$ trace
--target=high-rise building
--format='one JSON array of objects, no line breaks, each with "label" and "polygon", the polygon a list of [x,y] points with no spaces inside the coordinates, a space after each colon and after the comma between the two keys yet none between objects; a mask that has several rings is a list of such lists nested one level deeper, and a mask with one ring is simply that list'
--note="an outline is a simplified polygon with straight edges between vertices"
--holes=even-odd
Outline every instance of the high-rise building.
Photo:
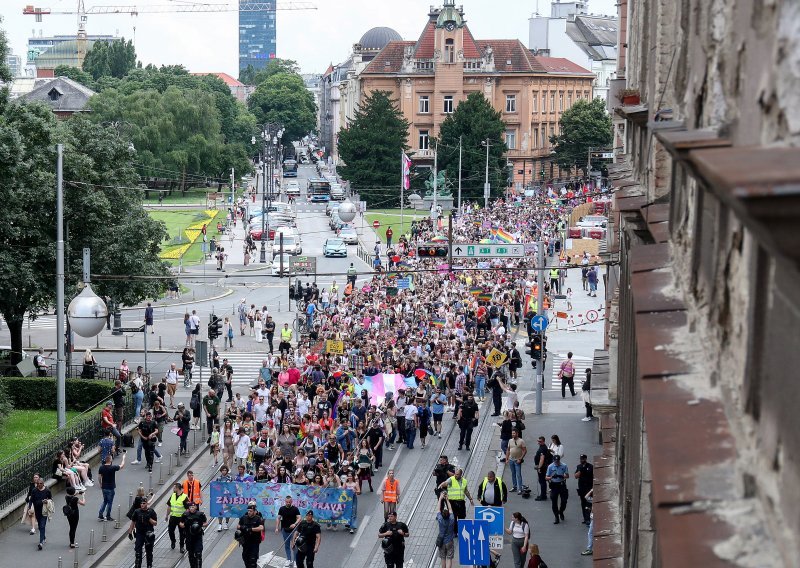
[{"label": "high-rise building", "polygon": [[9,53],[6,58],[6,63],[11,73],[12,77],[16,77],[20,76],[23,70],[22,65],[21,57],[12,53]]},{"label": "high-rise building", "polygon": [[252,2],[240,0],[239,23],[239,69],[244,70],[250,65],[257,69],[264,68],[270,60],[276,58],[276,17],[274,1],[263,3],[269,5],[268,9],[256,11],[244,11],[241,7]]}]

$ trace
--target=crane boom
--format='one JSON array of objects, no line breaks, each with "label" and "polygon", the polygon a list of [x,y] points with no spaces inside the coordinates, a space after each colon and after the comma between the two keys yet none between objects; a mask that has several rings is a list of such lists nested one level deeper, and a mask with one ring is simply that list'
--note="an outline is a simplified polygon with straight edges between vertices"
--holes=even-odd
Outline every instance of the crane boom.
[{"label": "crane boom", "polygon": [[231,11],[252,12],[264,11],[269,12],[281,10],[314,10],[318,8],[311,2],[242,2],[238,5],[233,4],[212,4],[194,3],[162,5],[146,5],[142,6],[132,5],[102,5],[92,6],[81,12],[75,11],[57,11],[39,7],[27,6],[23,9],[23,15],[36,15],[37,19],[44,15],[72,15],[76,14],[87,15],[127,14],[134,15],[149,13],[202,12],[227,12]]}]

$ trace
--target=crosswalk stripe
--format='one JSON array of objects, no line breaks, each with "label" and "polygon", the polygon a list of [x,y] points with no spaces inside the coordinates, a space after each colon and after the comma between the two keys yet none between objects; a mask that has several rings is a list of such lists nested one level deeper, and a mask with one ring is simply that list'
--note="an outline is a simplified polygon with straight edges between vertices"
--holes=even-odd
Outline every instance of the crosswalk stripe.
[{"label": "crosswalk stripe", "polygon": [[[554,353],[550,353],[548,358],[552,358],[552,372],[550,375],[550,384],[547,390],[553,390],[560,391],[562,380],[558,377],[561,363],[567,359],[566,354]],[[590,357],[578,356],[573,355],[573,362],[575,370],[574,381],[576,391],[579,390],[581,384],[585,377],[585,368],[592,368],[592,360]]]},{"label": "crosswalk stripe", "polygon": [[[23,329],[55,329],[57,324],[55,316],[43,316],[32,320],[25,320],[23,324]],[[4,318],[0,317],[0,324],[7,327],[7,323]]]},{"label": "crosswalk stripe", "polygon": [[220,360],[227,358],[229,363],[233,369],[233,384],[240,386],[248,386],[256,384],[257,380],[260,375],[260,369],[266,354],[267,345],[265,343],[265,353],[225,352],[220,352]]}]

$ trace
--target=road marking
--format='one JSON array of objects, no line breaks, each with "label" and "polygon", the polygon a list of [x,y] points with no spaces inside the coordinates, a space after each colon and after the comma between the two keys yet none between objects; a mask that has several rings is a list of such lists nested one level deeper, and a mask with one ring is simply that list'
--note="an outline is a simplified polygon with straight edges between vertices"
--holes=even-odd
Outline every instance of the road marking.
[{"label": "road marking", "polygon": [[225,550],[223,554],[218,561],[214,564],[213,568],[220,568],[237,547],[239,543],[234,539],[228,546]]},{"label": "road marking", "polygon": [[[358,533],[351,543],[350,546],[351,549],[355,549],[359,542],[365,531],[358,529]],[[368,526],[369,521],[371,517],[370,515],[366,515],[360,523],[360,527]]]}]

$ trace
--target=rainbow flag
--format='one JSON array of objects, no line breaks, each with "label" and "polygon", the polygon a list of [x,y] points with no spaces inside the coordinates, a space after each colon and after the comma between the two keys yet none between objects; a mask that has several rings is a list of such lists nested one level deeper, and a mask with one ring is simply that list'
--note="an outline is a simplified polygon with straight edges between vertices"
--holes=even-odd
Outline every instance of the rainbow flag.
[{"label": "rainbow flag", "polygon": [[431,321],[431,325],[432,327],[443,328],[446,323],[446,319],[436,318]]},{"label": "rainbow flag", "polygon": [[473,296],[477,296],[483,292],[483,288],[479,286],[474,286],[470,288],[470,294]]},{"label": "rainbow flag", "polygon": [[483,291],[476,298],[480,301],[487,301],[485,302],[491,301],[492,297],[492,293]]},{"label": "rainbow flag", "polygon": [[492,229],[492,236],[494,240],[502,242],[508,244],[515,243],[515,238],[509,233],[502,228]]}]

